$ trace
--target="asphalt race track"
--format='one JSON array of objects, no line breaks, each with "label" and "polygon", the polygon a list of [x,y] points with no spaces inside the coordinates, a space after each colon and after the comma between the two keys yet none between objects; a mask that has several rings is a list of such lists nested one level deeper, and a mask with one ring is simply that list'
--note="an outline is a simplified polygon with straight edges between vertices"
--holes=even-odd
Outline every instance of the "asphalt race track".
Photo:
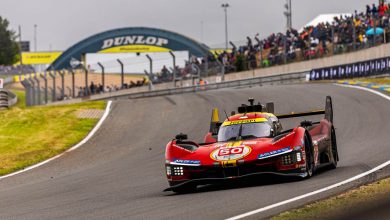
[{"label": "asphalt race track", "polygon": [[[38,168],[0,181],[0,219],[222,219],[234,216],[316,190],[344,180],[368,170],[390,159],[390,102],[377,95],[364,91],[327,84],[302,84],[298,85],[287,85],[228,89],[165,97],[132,100],[124,99],[114,101],[111,112],[101,128],[89,142],[80,148]],[[276,180],[269,176],[260,177],[257,182],[245,184],[233,184],[201,187],[197,193],[180,195],[170,192],[162,192],[168,186],[164,172],[164,151],[166,143],[179,132],[187,133],[190,139],[201,140],[208,129],[212,106],[227,110],[228,114],[249,97],[254,97],[262,102],[275,101],[275,113],[288,113],[323,108],[326,95],[331,95],[333,99],[335,124],[338,141],[340,161],[337,169],[319,173],[309,180],[300,181],[281,179]],[[381,171],[363,178],[359,181],[343,186],[331,191],[249,217],[249,219],[260,219],[277,213],[336,193],[346,189],[390,174],[390,168]],[[292,127],[300,121],[294,120],[284,122],[284,128]]]}]

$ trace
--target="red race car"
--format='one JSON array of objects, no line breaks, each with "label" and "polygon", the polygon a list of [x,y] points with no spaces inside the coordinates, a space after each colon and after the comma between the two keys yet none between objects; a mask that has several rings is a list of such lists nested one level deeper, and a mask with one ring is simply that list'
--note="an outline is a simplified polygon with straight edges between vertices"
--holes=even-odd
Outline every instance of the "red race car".
[{"label": "red race car", "polygon": [[[283,115],[274,115],[274,103],[267,103],[266,105],[254,104],[254,99],[249,98],[249,105],[244,104],[238,108],[238,114],[234,113],[223,122],[219,122],[218,109],[213,109],[209,132],[205,137],[204,143],[197,143],[187,140],[187,135],[181,134],[167,144],[165,156],[165,169],[170,188],[164,190],[181,193],[195,190],[197,186],[227,180],[249,177],[261,174],[270,174],[308,178],[320,167],[336,168],[339,159],[338,155],[335,130],[333,124],[333,117],[332,100],[329,95],[326,99],[325,110]],[[322,114],[325,118],[317,122],[304,120],[297,127],[283,131],[280,119],[309,116]]]}]

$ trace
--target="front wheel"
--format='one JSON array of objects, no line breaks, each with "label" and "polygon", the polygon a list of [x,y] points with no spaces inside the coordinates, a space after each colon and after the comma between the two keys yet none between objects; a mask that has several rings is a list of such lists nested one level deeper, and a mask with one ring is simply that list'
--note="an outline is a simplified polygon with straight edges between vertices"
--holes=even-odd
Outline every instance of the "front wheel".
[{"label": "front wheel", "polygon": [[305,156],[306,166],[306,178],[310,178],[313,174],[314,168],[314,163],[313,148],[310,137],[309,138],[308,134],[305,134],[305,152],[306,158]]}]

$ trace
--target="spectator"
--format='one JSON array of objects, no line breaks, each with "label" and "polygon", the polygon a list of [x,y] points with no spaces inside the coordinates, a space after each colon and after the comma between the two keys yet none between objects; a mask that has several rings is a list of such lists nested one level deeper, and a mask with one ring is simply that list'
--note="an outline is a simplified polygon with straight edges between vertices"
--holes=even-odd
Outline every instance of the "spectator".
[{"label": "spectator", "polygon": [[376,4],[372,4],[372,8],[371,12],[372,10],[372,15],[375,17],[377,17],[378,13],[378,10],[376,6],[374,5]]},{"label": "spectator", "polygon": [[370,16],[372,12],[372,11],[369,5],[366,5],[366,16]]},{"label": "spectator", "polygon": [[386,9],[383,3],[382,2],[379,6],[378,11],[380,17],[383,17],[385,13]]},{"label": "spectator", "polygon": [[89,89],[91,93],[91,94],[95,94],[96,90],[95,89],[95,85],[93,81],[91,81],[90,88]]}]

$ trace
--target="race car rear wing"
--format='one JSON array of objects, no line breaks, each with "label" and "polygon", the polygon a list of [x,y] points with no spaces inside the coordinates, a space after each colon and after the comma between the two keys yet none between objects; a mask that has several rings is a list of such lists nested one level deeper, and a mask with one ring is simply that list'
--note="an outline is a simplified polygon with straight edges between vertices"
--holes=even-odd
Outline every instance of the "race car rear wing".
[{"label": "race car rear wing", "polygon": [[308,112],[295,113],[280,115],[276,115],[277,118],[280,119],[292,118],[308,116],[319,115],[325,114],[324,118],[330,122],[333,123],[333,111],[332,100],[331,96],[327,96],[326,99],[325,109],[324,110],[320,110]]},{"label": "race car rear wing", "polygon": [[315,111],[307,112],[295,113],[280,115],[275,115],[280,119],[291,118],[300,117],[316,115],[320,115],[325,114],[325,110],[319,110]]}]

